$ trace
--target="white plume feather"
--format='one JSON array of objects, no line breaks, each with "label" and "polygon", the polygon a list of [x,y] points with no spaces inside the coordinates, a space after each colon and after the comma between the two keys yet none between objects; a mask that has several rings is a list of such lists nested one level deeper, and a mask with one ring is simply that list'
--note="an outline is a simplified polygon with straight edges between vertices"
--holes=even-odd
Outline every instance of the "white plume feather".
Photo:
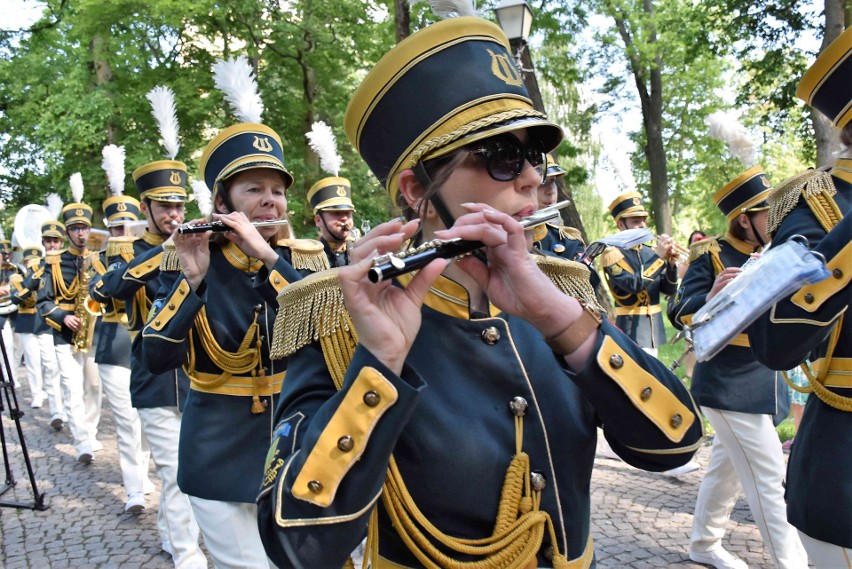
[{"label": "white plume feather", "polygon": [[462,16],[471,16],[476,17],[478,16],[472,0],[428,0],[434,13],[443,19]]},{"label": "white plume feather", "polygon": [[178,152],[180,147],[178,139],[179,127],[176,115],[175,96],[171,88],[166,86],[157,86],[148,92],[146,96],[150,103],[152,108],[152,113],[157,123],[162,143],[170,160],[174,160]]},{"label": "white plume feather", "polygon": [[117,196],[122,195],[124,190],[125,164],[125,150],[123,146],[107,145],[102,150],[103,159],[101,165],[107,176],[109,183],[110,196]]},{"label": "white plume feather", "polygon": [[710,130],[710,136],[724,142],[733,156],[741,160],[745,166],[750,167],[755,165],[756,146],[750,132],[732,115],[723,111],[716,111],[707,117],[706,121]]},{"label": "white plume feather", "polygon": [[81,173],[78,172],[71,175],[70,182],[72,197],[75,203],[82,203],[84,188]]},{"label": "white plume feather", "polygon": [[320,165],[323,170],[334,176],[338,176],[342,162],[342,157],[338,154],[337,145],[333,131],[326,123],[320,121],[312,123],[312,130],[306,134],[311,149],[316,153],[320,160]]},{"label": "white plume feather", "polygon": [[244,122],[259,123],[264,109],[255,78],[252,76],[253,70],[245,56],[240,56],[227,60],[217,60],[213,67],[215,85],[223,92],[235,115],[239,120]]},{"label": "white plume feather", "polygon": [[202,215],[206,217],[212,213],[213,207],[212,195],[211,191],[203,180],[193,180],[191,184],[196,202]]},{"label": "white plume feather", "polygon": [[46,198],[46,206],[53,218],[57,220],[62,210],[63,204],[62,198],[58,194],[54,193],[49,193]]}]

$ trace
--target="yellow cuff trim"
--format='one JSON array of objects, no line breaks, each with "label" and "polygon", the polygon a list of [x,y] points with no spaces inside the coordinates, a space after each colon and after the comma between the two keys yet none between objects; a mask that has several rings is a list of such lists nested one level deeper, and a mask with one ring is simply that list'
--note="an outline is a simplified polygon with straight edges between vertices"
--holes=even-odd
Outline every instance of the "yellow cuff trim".
[{"label": "yellow cuff trim", "polygon": [[827,300],[840,291],[847,287],[852,279],[852,242],[849,242],[827,265],[828,270],[833,274],[829,277],[820,282],[804,286],[792,296],[791,302],[804,310],[812,313],[819,309]]},{"label": "yellow cuff trim", "polygon": [[174,316],[190,292],[190,288],[186,280],[181,280],[176,290],[167,300],[161,309],[149,324],[151,328],[157,331],[161,331]]},{"label": "yellow cuff trim", "polygon": [[653,315],[661,312],[661,305],[657,304],[656,305],[646,306],[625,307],[619,306],[615,307],[615,312],[617,316],[632,315]]},{"label": "yellow cuff trim", "polygon": [[[369,437],[381,417],[398,399],[397,389],[373,367],[365,367],[360,372],[320,436],[293,484],[292,493],[294,497],[321,507],[328,507],[333,501],[337,490],[345,475],[362,455],[367,445]],[[365,398],[375,405],[371,406],[365,402]]]},{"label": "yellow cuff trim", "polygon": [[273,270],[269,276],[269,281],[270,283],[276,291],[276,293],[280,293],[289,283],[277,270]]},{"label": "yellow cuff trim", "polygon": [[148,260],[144,263],[138,265],[131,268],[127,271],[130,276],[136,279],[138,279],[146,275],[154,270],[159,270],[163,253],[161,252]]},{"label": "yellow cuff trim", "polygon": [[606,336],[597,357],[598,365],[625,393],[636,407],[662,431],[668,439],[674,442],[680,442],[695,420],[695,416],[690,409],[679,400],[674,394],[652,375],[636,363],[611,337]]},{"label": "yellow cuff trim", "polygon": [[658,258],[657,260],[644,270],[642,274],[644,278],[649,279],[653,277],[654,273],[656,273],[658,269],[666,263],[662,259]]}]

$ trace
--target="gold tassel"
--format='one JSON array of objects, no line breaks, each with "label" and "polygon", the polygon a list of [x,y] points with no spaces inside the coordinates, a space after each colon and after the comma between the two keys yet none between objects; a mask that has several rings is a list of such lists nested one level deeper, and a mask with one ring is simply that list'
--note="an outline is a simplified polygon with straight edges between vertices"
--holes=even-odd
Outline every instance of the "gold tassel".
[{"label": "gold tassel", "polygon": [[180,271],[181,269],[180,260],[175,248],[174,244],[164,245],[162,260],[161,258],[160,269],[162,271]]},{"label": "gold tassel", "polygon": [[818,195],[823,194],[827,197],[832,197],[837,193],[830,174],[823,170],[808,170],[785,180],[775,187],[767,199],[770,206],[767,222],[767,232],[773,237],[788,213],[794,209],[803,195],[807,198],[814,198]]},{"label": "gold tassel", "polygon": [[623,254],[618,248],[614,247],[607,247],[604,251],[600,256],[600,262],[603,267],[608,267],[615,264],[619,261],[624,258]]},{"label": "gold tassel", "polygon": [[551,256],[538,255],[534,258],[541,271],[565,294],[583,300],[598,311],[604,310],[599,306],[590,281],[590,269],[585,265],[581,263]]},{"label": "gold tassel", "polygon": [[45,259],[45,263],[49,265],[58,265],[61,261],[61,254],[64,250],[59,251],[50,251],[46,253]]},{"label": "gold tassel", "polygon": [[319,272],[330,268],[327,256],[325,255],[323,245],[318,241],[306,239],[285,239],[278,241],[278,245],[282,245],[288,247],[291,252],[291,263],[294,268],[302,270],[310,270],[313,272]]},{"label": "gold tassel", "polygon": [[251,412],[254,414],[260,414],[264,413],[267,405],[266,402],[261,402],[258,395],[253,395],[252,399],[252,403]]},{"label": "gold tassel", "polygon": [[578,229],[564,225],[559,227],[559,234],[562,239],[567,238],[572,239],[578,241],[585,246],[581,233]]},{"label": "gold tassel", "polygon": [[721,250],[718,241],[718,235],[713,237],[698,241],[690,245],[690,253],[688,259],[688,263],[691,263],[703,255],[709,253],[714,253],[718,256]]},{"label": "gold tassel", "polygon": [[126,257],[128,255],[134,255],[133,244],[136,239],[135,237],[112,237],[107,241],[106,252],[107,258],[118,256]]}]

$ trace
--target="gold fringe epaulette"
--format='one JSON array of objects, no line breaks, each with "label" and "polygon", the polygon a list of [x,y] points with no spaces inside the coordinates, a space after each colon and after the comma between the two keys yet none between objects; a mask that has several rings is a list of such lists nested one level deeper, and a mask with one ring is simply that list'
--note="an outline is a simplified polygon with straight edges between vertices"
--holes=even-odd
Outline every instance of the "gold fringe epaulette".
[{"label": "gold fringe epaulette", "polygon": [[708,253],[714,253],[718,255],[721,250],[718,241],[719,236],[714,236],[696,242],[689,246],[690,253],[688,259],[688,263],[691,263],[700,257]]},{"label": "gold fringe epaulette", "polygon": [[61,254],[67,250],[63,249],[62,250],[52,251],[47,252],[45,258],[45,263],[49,265],[58,265],[61,261]]},{"label": "gold fringe epaulette", "polygon": [[160,268],[161,271],[180,271],[181,268],[179,256],[174,245],[173,244],[164,245],[163,251],[163,255],[161,259]]},{"label": "gold fringe epaulette", "polygon": [[600,262],[603,267],[608,267],[615,264],[624,258],[623,253],[616,247],[607,247],[604,251],[600,256]]},{"label": "gold fringe epaulette", "polygon": [[134,255],[134,242],[139,238],[135,237],[112,237],[107,241],[106,252],[107,258],[119,256],[125,257],[129,255],[131,259]]},{"label": "gold fringe epaulette", "polygon": [[560,238],[566,238],[578,241],[582,243],[585,247],[585,243],[583,240],[582,235],[579,229],[562,225],[564,226],[559,226],[559,232]]},{"label": "gold fringe epaulette", "polygon": [[599,305],[590,281],[590,270],[586,265],[565,259],[544,255],[535,255],[534,258],[538,266],[553,283],[565,294],[583,300],[591,306],[598,310],[603,310]]},{"label": "gold fringe epaulette", "polygon": [[316,272],[322,271],[330,268],[328,259],[324,252],[323,244],[318,241],[309,239],[282,239],[277,242],[277,245],[288,247],[291,252],[291,263],[294,268],[309,270]]},{"label": "gold fringe epaulette", "polygon": [[[350,336],[353,343],[357,343],[357,335],[345,306],[338,278],[339,269],[331,269],[326,271],[315,273],[284,288],[278,298],[279,308],[274,325],[271,358],[278,359],[291,355],[306,345],[323,338],[334,336]],[[326,352],[326,358],[331,357]]]},{"label": "gold fringe epaulette", "polygon": [[810,170],[787,179],[775,187],[767,199],[770,206],[767,222],[767,232],[773,236],[785,218],[797,205],[802,196],[807,200],[811,209],[820,221],[824,227],[832,227],[831,220],[840,212],[832,198],[836,193],[833,181],[829,173],[824,170],[819,170]]}]

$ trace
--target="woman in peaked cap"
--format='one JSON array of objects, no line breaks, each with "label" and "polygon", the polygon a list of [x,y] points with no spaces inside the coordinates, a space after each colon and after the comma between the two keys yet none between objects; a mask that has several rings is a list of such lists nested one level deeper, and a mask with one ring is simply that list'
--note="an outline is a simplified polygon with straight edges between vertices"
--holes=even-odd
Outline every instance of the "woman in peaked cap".
[{"label": "woman in peaked cap", "polygon": [[[286,567],[342,567],[350,551],[367,535],[367,553],[373,567],[462,567],[473,561],[494,568],[589,567],[593,564],[589,490],[597,424],[601,421],[612,444],[632,465],[660,471],[688,461],[701,437],[700,420],[683,385],[658,362],[645,354],[594,309],[586,267],[555,259],[569,269],[553,277],[585,302],[561,292],[536,264],[520,220],[534,211],[546,153],[561,141],[561,129],[533,109],[503,33],[496,25],[475,17],[461,17],[431,25],[401,42],[374,67],[352,98],[345,119],[347,136],[411,221],[394,221],[378,226],[355,247],[351,265],[309,277],[291,286],[280,296],[281,312],[300,306],[303,319],[280,321],[274,345],[290,358],[258,505],[261,531],[269,556]],[[458,237],[484,242],[484,255],[452,262],[437,259],[418,272],[374,285],[367,277],[375,253],[396,252],[409,237],[417,242]]]}]

